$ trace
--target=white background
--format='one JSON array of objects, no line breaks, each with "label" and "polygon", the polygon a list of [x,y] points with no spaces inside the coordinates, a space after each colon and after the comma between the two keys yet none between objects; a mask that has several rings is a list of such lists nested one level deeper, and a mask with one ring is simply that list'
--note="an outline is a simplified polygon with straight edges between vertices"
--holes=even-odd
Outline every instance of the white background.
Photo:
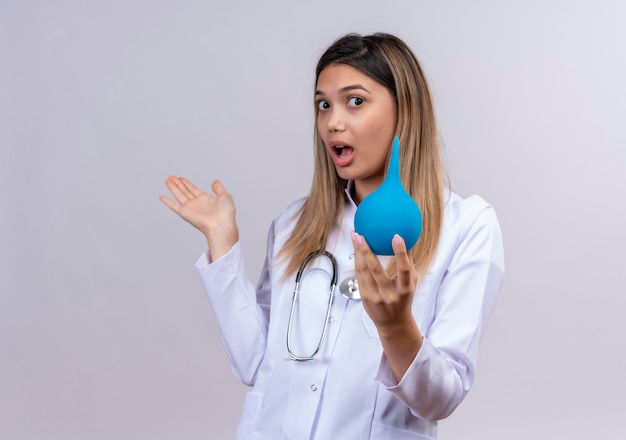
[{"label": "white background", "polygon": [[626,353],[624,348],[626,153],[626,3],[620,0],[438,1],[318,1],[0,0],[0,439],[78,439],[227,439],[233,436],[245,388],[231,376],[211,312],[192,264],[205,247],[202,237],[158,201],[168,174],[185,175],[205,188],[220,177],[235,197],[249,275],[255,279],[261,266],[268,224],[289,202],[307,193],[311,176],[314,66],[320,54],[337,37],[348,32],[395,32],[415,50],[432,84],[452,188],[463,195],[478,193],[496,207],[504,234],[507,271],[503,290],[483,342],[476,386],[455,414],[440,424],[440,439],[624,439]]}]

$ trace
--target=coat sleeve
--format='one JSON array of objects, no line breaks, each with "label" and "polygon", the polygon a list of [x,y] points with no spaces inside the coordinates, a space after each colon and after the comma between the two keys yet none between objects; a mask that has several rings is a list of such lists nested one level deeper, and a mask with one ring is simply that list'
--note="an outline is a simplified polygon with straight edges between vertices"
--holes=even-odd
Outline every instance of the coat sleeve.
[{"label": "coat sleeve", "polygon": [[479,342],[503,281],[504,263],[501,233],[494,210],[488,205],[469,217],[469,224],[462,228],[441,282],[436,292],[434,319],[425,336],[424,343],[413,362],[398,384],[395,380],[386,359],[383,354],[377,378],[384,387],[398,397],[410,410],[413,415],[424,420],[433,421],[448,417],[464,398],[473,384]]},{"label": "coat sleeve", "polygon": [[271,287],[270,270],[274,236],[274,226],[273,223],[268,236],[267,254],[259,281],[256,287],[247,279],[240,243],[235,244],[231,251],[212,263],[209,259],[209,253],[205,252],[197,262],[196,266],[216,319],[220,331],[221,339],[229,360],[232,371],[241,382],[247,385],[253,385],[266,348],[270,313]]}]

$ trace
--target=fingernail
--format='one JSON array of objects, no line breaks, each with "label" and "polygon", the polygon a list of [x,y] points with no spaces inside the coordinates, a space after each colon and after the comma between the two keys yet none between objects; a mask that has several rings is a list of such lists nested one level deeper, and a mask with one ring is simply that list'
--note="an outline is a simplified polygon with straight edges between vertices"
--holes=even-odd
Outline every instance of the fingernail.
[{"label": "fingernail", "polygon": [[392,241],[393,245],[397,246],[401,246],[403,243],[403,239],[397,234],[395,234]]},{"label": "fingernail", "polygon": [[352,231],[352,239],[355,244],[360,245],[363,243],[363,240],[361,236],[354,231]]}]

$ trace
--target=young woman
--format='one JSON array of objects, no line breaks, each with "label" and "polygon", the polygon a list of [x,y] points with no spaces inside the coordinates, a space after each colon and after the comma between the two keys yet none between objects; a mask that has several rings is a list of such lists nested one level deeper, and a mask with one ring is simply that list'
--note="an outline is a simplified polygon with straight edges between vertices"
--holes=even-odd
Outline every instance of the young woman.
[{"label": "young woman", "polygon": [[[426,80],[413,53],[400,39],[388,34],[361,35],[350,34],[334,42],[320,58],[316,71],[315,96],[316,119],[314,176],[309,196],[290,205],[270,226],[266,260],[257,288],[245,276],[232,197],[218,180],[212,184],[213,195],[202,191],[186,179],[171,176],[166,183],[176,201],[162,195],[161,201],[205,235],[209,249],[196,264],[217,320],[232,369],[241,382],[250,385],[236,437],[242,439],[436,439],[437,421],[450,415],[466,395],[473,383],[479,341],[502,282],[504,267],[501,234],[494,210],[477,195],[464,199],[446,189],[444,181],[432,101]],[[400,137],[402,183],[420,207],[424,219],[421,238],[409,251],[398,234],[392,238],[393,257],[374,256],[365,239],[354,232],[354,215],[360,202],[384,181],[393,136]]]}]

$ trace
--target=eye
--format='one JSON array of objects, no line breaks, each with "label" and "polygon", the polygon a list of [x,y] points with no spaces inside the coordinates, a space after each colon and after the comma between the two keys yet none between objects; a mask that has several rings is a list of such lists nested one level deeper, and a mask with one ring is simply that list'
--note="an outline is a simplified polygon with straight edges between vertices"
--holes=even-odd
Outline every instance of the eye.
[{"label": "eye", "polygon": [[364,99],[360,97],[351,97],[348,102],[348,105],[353,107],[357,107],[362,105],[364,103]]},{"label": "eye", "polygon": [[327,110],[329,107],[330,109],[330,105],[327,101],[321,100],[317,102],[318,111],[319,110]]}]

